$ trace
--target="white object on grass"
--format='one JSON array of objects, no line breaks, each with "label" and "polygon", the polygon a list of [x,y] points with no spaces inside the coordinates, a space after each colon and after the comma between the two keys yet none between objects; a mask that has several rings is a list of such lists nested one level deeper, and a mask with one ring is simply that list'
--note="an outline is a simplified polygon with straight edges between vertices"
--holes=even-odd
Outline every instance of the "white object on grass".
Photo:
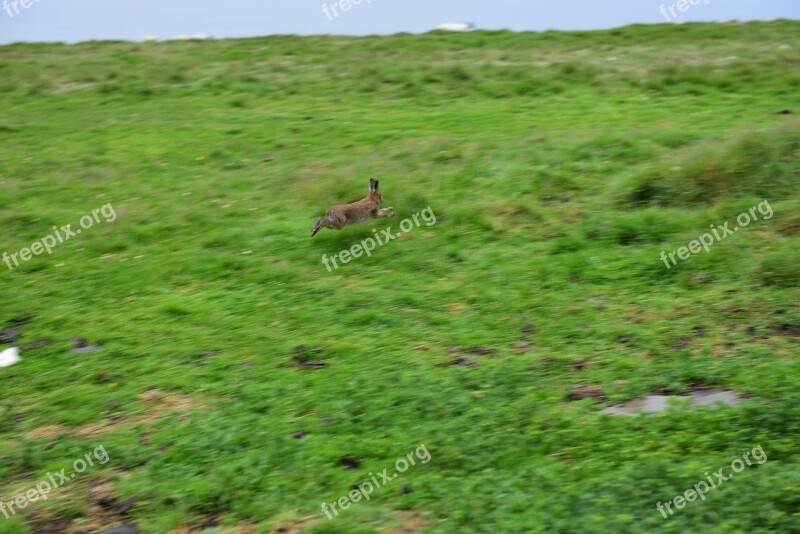
[{"label": "white object on grass", "polygon": [[0,368],[10,366],[20,361],[19,353],[19,349],[16,347],[12,347],[0,352]]}]

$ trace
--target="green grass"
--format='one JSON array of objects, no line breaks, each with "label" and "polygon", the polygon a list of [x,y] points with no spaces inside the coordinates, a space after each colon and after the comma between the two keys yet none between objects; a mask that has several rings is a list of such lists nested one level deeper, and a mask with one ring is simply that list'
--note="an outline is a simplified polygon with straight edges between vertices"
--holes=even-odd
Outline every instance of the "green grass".
[{"label": "green grass", "polygon": [[[428,34],[362,38],[285,36],[204,42],[43,44],[0,46],[0,246],[10,254],[109,202],[118,214],[10,272],[0,263],[0,322],[27,319],[18,345],[49,339],[52,345],[22,351],[22,363],[0,370],[0,500],[7,501],[102,443],[111,458],[0,525],[0,534],[38,531],[58,523],[86,533],[124,519],[146,532],[164,533],[217,522],[217,532],[263,532],[304,527],[311,533],[381,532],[424,524],[429,532],[800,532],[800,405],[797,330],[800,325],[800,122],[779,110],[800,111],[800,22],[640,26],[594,32]],[[395,231],[401,220],[430,206],[438,219],[330,273],[320,261],[386,227],[384,222],[307,235],[327,206],[362,197],[370,177],[379,177]],[[602,416],[599,409],[656,391],[684,393],[702,385],[753,395],[741,408],[685,410],[636,418]],[[416,466],[329,522],[320,508],[424,443],[432,461]],[[751,467],[665,521],[655,508],[760,444],[769,461]],[[775,217],[759,221],[668,270],[658,258],[767,199]],[[324,348],[309,357],[327,363],[323,369],[301,369],[292,359],[298,345]],[[567,394],[576,386],[599,386],[605,398],[570,401]],[[72,337],[104,345],[101,351],[73,354]],[[104,508],[96,497],[100,483],[118,504]],[[486,356],[451,353],[478,346],[497,351]],[[479,366],[439,366],[463,355]],[[129,498],[137,502],[125,518],[115,510]],[[342,467],[341,458],[359,458],[356,469]]]}]

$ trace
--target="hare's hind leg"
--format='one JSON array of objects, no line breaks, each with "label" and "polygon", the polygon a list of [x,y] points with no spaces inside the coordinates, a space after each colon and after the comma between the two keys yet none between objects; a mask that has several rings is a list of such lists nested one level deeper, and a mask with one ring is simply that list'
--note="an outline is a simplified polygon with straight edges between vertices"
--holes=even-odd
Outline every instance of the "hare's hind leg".
[{"label": "hare's hind leg", "polygon": [[333,229],[337,230],[341,230],[347,223],[347,218],[339,213],[328,213],[326,215],[327,227]]},{"label": "hare's hind leg", "polygon": [[342,216],[329,212],[322,218],[318,219],[311,233],[311,237],[314,237],[319,230],[323,228],[328,228],[337,230],[341,230],[346,224],[346,219]]},{"label": "hare's hind leg", "polygon": [[322,219],[318,219],[313,228],[311,232],[310,237],[314,237],[319,231],[321,229],[326,226],[325,225],[325,220],[321,218]]}]

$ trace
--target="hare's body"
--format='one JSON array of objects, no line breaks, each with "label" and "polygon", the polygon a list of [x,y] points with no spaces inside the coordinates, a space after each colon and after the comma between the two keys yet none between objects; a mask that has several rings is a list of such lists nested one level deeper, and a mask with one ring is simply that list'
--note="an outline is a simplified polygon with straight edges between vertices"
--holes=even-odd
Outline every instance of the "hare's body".
[{"label": "hare's body", "polygon": [[340,230],[347,225],[357,224],[369,220],[395,216],[393,208],[379,208],[384,199],[378,189],[378,181],[370,178],[370,187],[368,196],[358,201],[348,204],[331,206],[327,211],[324,217],[318,220],[311,232],[311,237],[315,236],[320,229],[325,228]]}]

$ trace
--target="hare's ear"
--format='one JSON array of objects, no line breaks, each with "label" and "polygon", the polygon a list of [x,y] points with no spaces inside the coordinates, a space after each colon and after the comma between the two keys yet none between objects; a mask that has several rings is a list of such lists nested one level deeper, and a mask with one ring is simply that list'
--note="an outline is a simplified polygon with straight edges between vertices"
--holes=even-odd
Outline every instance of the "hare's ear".
[{"label": "hare's ear", "polygon": [[370,179],[369,184],[369,189],[370,193],[376,193],[378,189],[379,182],[378,181],[374,179]]}]

